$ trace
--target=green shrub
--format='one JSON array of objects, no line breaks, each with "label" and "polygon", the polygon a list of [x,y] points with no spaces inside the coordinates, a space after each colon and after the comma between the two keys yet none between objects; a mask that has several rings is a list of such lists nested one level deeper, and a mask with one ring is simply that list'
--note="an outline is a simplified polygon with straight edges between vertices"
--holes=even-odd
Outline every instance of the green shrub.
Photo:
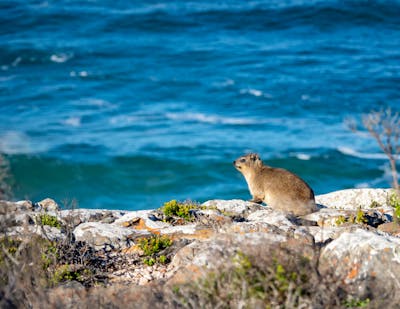
[{"label": "green shrub", "polygon": [[60,229],[61,228],[61,224],[58,220],[56,216],[53,216],[46,213],[42,213],[44,214],[40,214],[37,219],[38,223],[42,225],[45,225],[53,227]]},{"label": "green shrub", "polygon": [[166,236],[163,236],[155,235],[149,238],[143,238],[139,239],[138,245],[141,250],[143,250],[145,256],[152,256],[172,245],[172,240]]},{"label": "green shrub", "polygon": [[165,203],[161,210],[165,216],[170,217],[172,216],[176,216],[184,219],[188,221],[192,221],[194,218],[192,214],[191,215],[191,210],[195,209],[199,209],[199,205],[195,203],[189,202],[184,203],[176,201],[177,200],[172,200],[170,201]]},{"label": "green shrub", "polygon": [[338,217],[335,222],[336,226],[339,226],[347,222],[347,219],[343,216],[342,215]]},{"label": "green shrub", "polygon": [[141,250],[143,250],[143,254],[147,256],[142,259],[143,263],[149,266],[152,266],[158,262],[164,265],[167,261],[167,257],[164,255],[156,256],[158,253],[172,245],[172,240],[166,236],[153,235],[152,237],[139,239],[138,245]]},{"label": "green shrub", "polygon": [[366,224],[368,221],[364,212],[360,209],[359,209],[356,214],[355,221],[355,223],[360,224]]},{"label": "green shrub", "polygon": [[55,270],[50,279],[50,282],[54,285],[67,281],[73,281],[84,282],[86,277],[91,276],[92,272],[88,269],[81,269],[73,271],[70,265],[62,265],[55,269]]}]

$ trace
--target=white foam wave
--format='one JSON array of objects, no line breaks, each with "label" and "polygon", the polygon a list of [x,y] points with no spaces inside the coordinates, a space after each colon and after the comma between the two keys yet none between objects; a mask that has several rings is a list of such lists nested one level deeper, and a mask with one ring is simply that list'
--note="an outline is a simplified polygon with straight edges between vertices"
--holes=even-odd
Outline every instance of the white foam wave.
[{"label": "white foam wave", "polygon": [[343,154],[347,155],[364,159],[373,159],[386,160],[387,158],[387,156],[385,154],[381,153],[362,153],[355,150],[351,148],[347,147],[338,147],[338,151],[342,153]]},{"label": "white foam wave", "polygon": [[65,124],[72,127],[80,127],[81,125],[81,117],[71,117],[67,118],[64,122],[64,124]]},{"label": "white foam wave", "polygon": [[296,153],[296,158],[300,160],[304,160],[306,161],[311,159],[311,155],[306,154],[302,153],[298,153],[297,155]]},{"label": "white foam wave", "polygon": [[248,94],[258,97],[262,96],[263,92],[261,90],[253,89],[244,89],[240,90],[240,93],[243,94]]},{"label": "white foam wave", "polygon": [[0,151],[1,153],[12,154],[26,154],[31,152],[31,146],[32,146],[28,136],[24,133],[16,131],[9,131],[7,132],[6,132],[0,136]]},{"label": "white foam wave", "polygon": [[272,95],[268,93],[264,93],[263,91],[256,89],[251,88],[247,88],[245,89],[241,89],[240,92],[242,94],[248,94],[253,96],[258,97],[272,98]]},{"label": "white foam wave", "polygon": [[89,98],[82,98],[76,101],[73,101],[72,103],[77,106],[86,106],[102,108],[116,108],[117,106],[106,100],[97,98],[87,97]]},{"label": "white foam wave", "polygon": [[213,83],[213,86],[220,88],[222,88],[232,86],[235,84],[235,81],[231,79],[227,79],[221,82],[217,82]]},{"label": "white foam wave", "polygon": [[113,125],[119,125],[121,126],[130,125],[139,121],[140,119],[139,117],[135,116],[123,115],[119,115],[121,116],[115,116],[110,118],[109,123]]},{"label": "white foam wave", "polygon": [[370,188],[371,186],[371,184],[367,182],[361,182],[363,183],[359,183],[355,185],[355,188],[359,189],[366,188]]},{"label": "white foam wave", "polygon": [[184,121],[193,121],[203,123],[216,124],[239,125],[245,125],[256,124],[259,122],[254,119],[243,118],[223,117],[215,115],[208,115],[201,113],[166,113],[166,117],[171,120]]},{"label": "white foam wave", "polygon": [[71,71],[70,74],[71,77],[75,77],[78,76],[82,77],[86,77],[90,74],[86,71],[82,71],[78,72],[74,71]]},{"label": "white foam wave", "polygon": [[51,55],[50,59],[52,62],[59,63],[63,63],[67,61],[73,57],[73,54],[71,53],[57,53],[59,54],[55,54]]}]

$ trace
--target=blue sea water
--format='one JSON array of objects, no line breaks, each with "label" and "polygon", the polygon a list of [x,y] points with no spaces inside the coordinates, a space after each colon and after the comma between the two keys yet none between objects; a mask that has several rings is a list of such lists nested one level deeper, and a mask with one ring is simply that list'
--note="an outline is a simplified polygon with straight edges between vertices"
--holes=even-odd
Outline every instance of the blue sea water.
[{"label": "blue sea water", "polygon": [[232,166],[233,159],[247,152],[258,152],[267,164],[287,168],[308,181],[317,194],[353,187],[386,187],[390,185],[389,167],[384,157],[368,134],[354,135],[343,123],[347,117],[360,118],[363,113],[389,106],[397,111],[400,107],[400,1],[259,0],[147,1],[14,1],[2,0],[0,6],[0,150],[10,162],[14,199],[28,198],[36,201],[49,196],[59,201],[76,199],[82,208],[139,209],[157,208],[170,199],[204,201],[210,199],[250,198],[245,180]]}]

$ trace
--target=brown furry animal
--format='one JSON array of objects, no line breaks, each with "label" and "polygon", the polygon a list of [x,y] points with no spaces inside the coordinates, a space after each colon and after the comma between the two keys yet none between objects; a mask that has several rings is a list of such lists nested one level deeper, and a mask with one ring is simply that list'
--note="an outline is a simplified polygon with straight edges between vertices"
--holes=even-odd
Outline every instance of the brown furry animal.
[{"label": "brown furry animal", "polygon": [[315,202],[314,193],[308,184],[296,175],[284,169],[271,167],[263,164],[258,154],[247,154],[234,161],[234,166],[242,173],[246,180],[252,197],[251,202],[260,203],[264,202],[274,209],[292,213],[297,216],[305,215],[316,211],[317,209]]}]

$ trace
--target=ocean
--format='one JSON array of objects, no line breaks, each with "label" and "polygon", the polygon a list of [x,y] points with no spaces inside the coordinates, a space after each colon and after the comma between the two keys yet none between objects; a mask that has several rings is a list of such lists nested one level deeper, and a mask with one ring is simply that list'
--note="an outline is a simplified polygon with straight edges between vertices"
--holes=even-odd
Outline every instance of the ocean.
[{"label": "ocean", "polygon": [[348,188],[390,186],[390,170],[386,158],[367,133],[353,134],[345,124],[347,118],[361,119],[362,114],[388,107],[400,110],[400,1],[239,0],[97,1],[3,1],[0,5],[0,152],[9,160],[14,198],[38,201],[48,196],[66,205],[74,198],[80,207],[133,210],[155,208],[172,199],[202,202],[211,199],[250,199],[245,179],[232,165],[233,160],[247,152],[258,152],[266,164],[291,170],[307,181],[317,194]]}]

